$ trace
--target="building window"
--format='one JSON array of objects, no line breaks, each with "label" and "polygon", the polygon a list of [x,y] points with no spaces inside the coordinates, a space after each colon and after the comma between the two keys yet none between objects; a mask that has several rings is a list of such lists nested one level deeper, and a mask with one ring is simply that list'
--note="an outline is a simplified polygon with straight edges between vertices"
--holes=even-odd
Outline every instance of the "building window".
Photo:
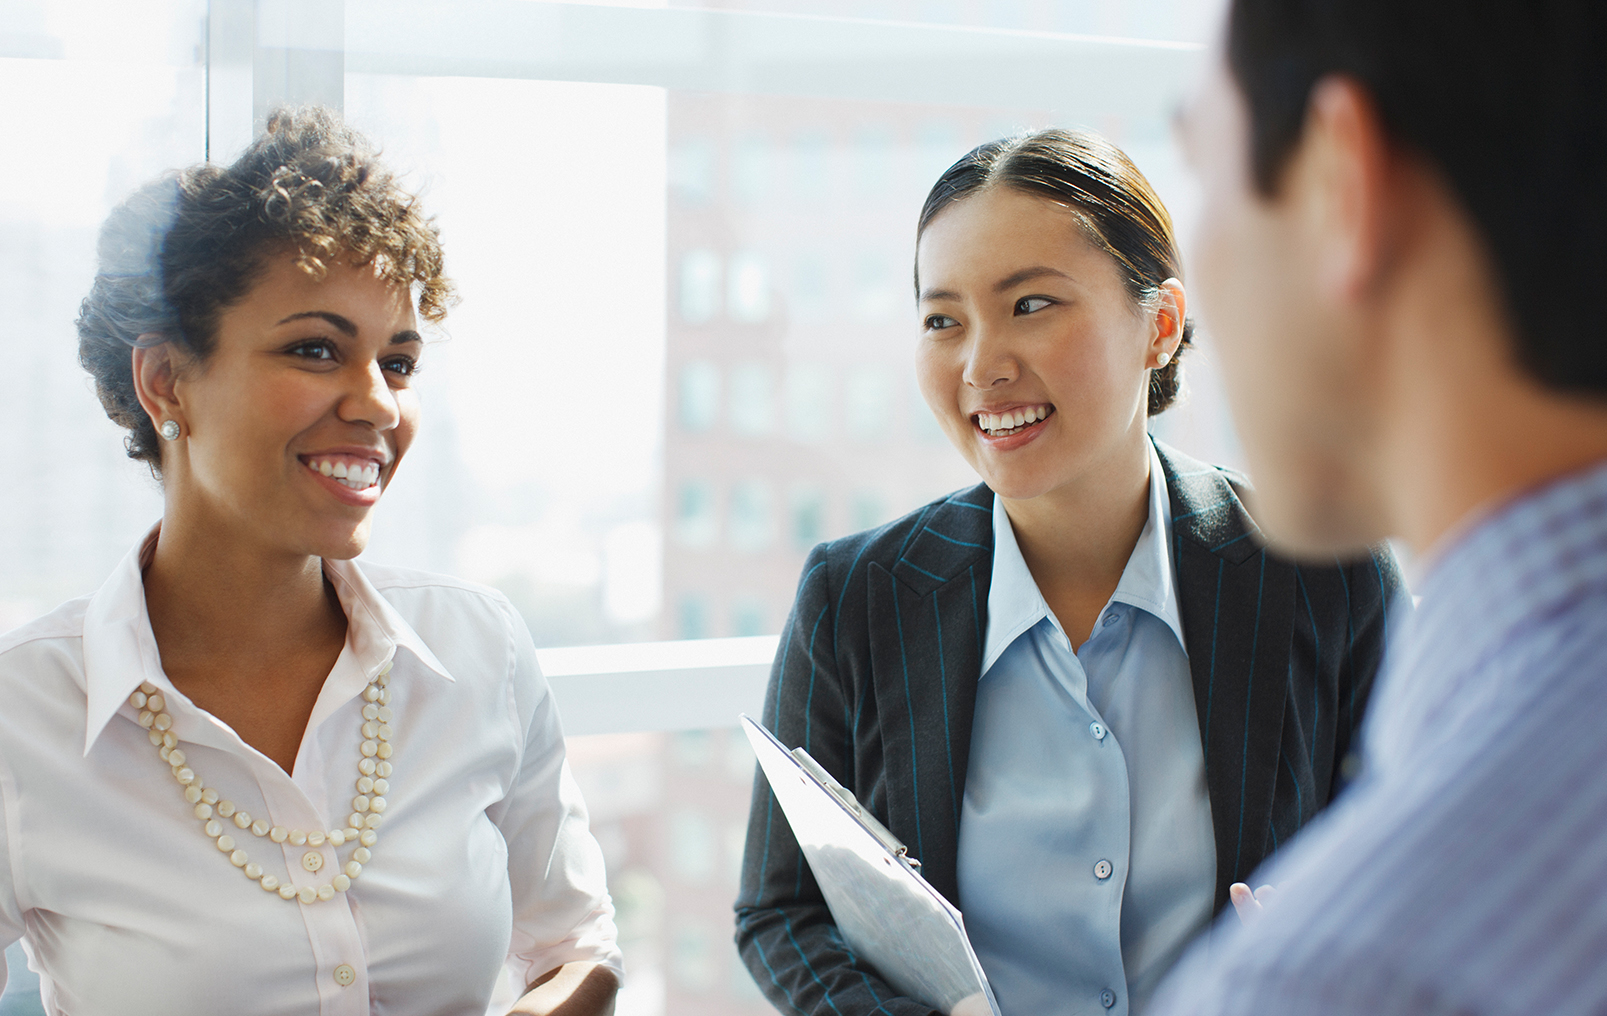
[{"label": "building window", "polygon": [[[740,884],[743,857],[745,850],[747,825],[746,821],[738,820],[727,824],[724,834],[724,851],[726,876],[731,884]],[[755,763],[750,760],[743,770],[736,774],[738,781],[750,783],[754,775]]]},{"label": "building window", "polygon": [[818,487],[795,487],[790,498],[789,511],[791,544],[795,550],[807,551],[824,539],[826,503],[824,495]]},{"label": "building window", "polygon": [[678,611],[678,637],[682,639],[700,639],[709,637],[709,610],[707,597],[700,593],[687,593],[680,599]]},{"label": "building window", "polygon": [[819,203],[825,201],[831,193],[831,140],[823,133],[810,132],[801,135],[796,139],[793,155],[792,192],[803,202]]},{"label": "building window", "polygon": [[886,521],[884,500],[879,492],[871,489],[860,489],[853,494],[850,500],[850,518],[852,528],[857,531],[874,528]]},{"label": "building window", "polygon": [[894,387],[886,369],[874,366],[857,367],[847,378],[845,415],[848,433],[862,440],[877,441],[886,440],[893,420]]},{"label": "building window", "polygon": [[670,815],[669,829],[671,863],[675,874],[690,882],[705,882],[713,875],[716,863],[716,836],[711,822],[699,812],[681,809]]},{"label": "building window", "polygon": [[667,160],[667,175],[671,192],[684,205],[695,207],[707,205],[715,199],[715,151],[711,141],[701,138],[687,138],[677,141],[669,150]]},{"label": "building window", "polygon": [[880,196],[891,190],[894,182],[894,148],[891,134],[884,128],[872,128],[862,131],[856,139],[855,152],[857,190],[864,196]]},{"label": "building window", "polygon": [[719,528],[714,486],[710,481],[698,479],[682,480],[677,496],[675,533],[678,541],[683,547],[694,549],[709,547],[717,540]]},{"label": "building window", "polygon": [[733,606],[732,617],[732,634],[737,637],[744,637],[762,635],[767,633],[765,604],[760,600],[750,597],[741,599]]},{"label": "building window", "polygon": [[683,915],[675,917],[676,924],[672,940],[673,957],[670,966],[672,977],[678,986],[691,992],[708,992],[719,981],[719,954],[716,950],[716,944],[728,947],[724,930],[718,936],[704,920]]},{"label": "building window", "polygon": [[765,549],[771,542],[773,533],[771,488],[767,481],[755,478],[739,482],[731,491],[729,536],[732,548],[745,551],[757,551]]},{"label": "building window", "polygon": [[[986,24],[996,28],[1009,29],[1028,29],[1038,27],[1033,16],[1032,6],[1024,0],[992,0],[981,7],[986,13]],[[1051,7],[1064,17],[1065,10],[1074,10],[1086,6],[1081,4]]]},{"label": "building window", "polygon": [[770,313],[771,297],[769,272],[762,258],[754,252],[742,252],[732,256],[728,284],[728,313],[732,320],[745,323],[758,323],[767,319]]},{"label": "building window", "polygon": [[758,437],[770,434],[773,428],[774,414],[774,379],[772,370],[767,364],[749,362],[735,365],[731,371],[729,420],[733,431],[744,436]]},{"label": "building window", "polygon": [[802,443],[820,443],[831,435],[833,420],[831,378],[828,368],[820,364],[794,364],[788,370],[786,378],[786,406],[787,432],[792,439]]},{"label": "building window", "polygon": [[671,754],[679,768],[695,770],[704,768],[709,765],[714,756],[713,738],[708,730],[692,730],[677,732],[671,739]]},{"label": "building window", "polygon": [[915,170],[919,188],[923,191],[931,188],[946,169],[959,159],[965,152],[958,129],[951,123],[930,120],[917,131]]},{"label": "building window", "polygon": [[720,371],[716,364],[706,361],[690,361],[681,368],[679,386],[679,419],[682,429],[689,432],[699,433],[711,430],[718,421],[720,405]]},{"label": "building window", "polygon": [[868,323],[884,324],[896,320],[902,310],[907,309],[908,291],[901,287],[910,284],[901,280],[892,263],[885,255],[868,252],[860,255],[855,264],[855,286],[853,300],[853,312],[856,319]]},{"label": "building window", "polygon": [[636,624],[654,619],[660,611],[663,584],[662,565],[662,533],[657,523],[642,520],[618,524],[609,530],[603,541],[603,595],[605,615],[617,624]]},{"label": "building window", "polygon": [[831,310],[827,268],[825,259],[816,252],[798,254],[793,261],[791,287],[787,295],[787,306],[795,321],[807,323],[820,322],[829,318]]},{"label": "building window", "polygon": [[770,197],[774,172],[773,161],[770,146],[762,136],[750,135],[740,139],[735,145],[732,156],[732,175],[733,189],[738,200],[749,205],[759,205]]},{"label": "building window", "polygon": [[926,443],[939,444],[945,441],[946,437],[935,415],[926,402],[917,382],[912,379],[909,389],[909,397],[911,431],[916,439]]},{"label": "building window", "polygon": [[681,316],[687,322],[696,324],[711,321],[719,312],[721,297],[721,258],[716,252],[706,249],[696,249],[687,252],[682,259],[680,297]]}]

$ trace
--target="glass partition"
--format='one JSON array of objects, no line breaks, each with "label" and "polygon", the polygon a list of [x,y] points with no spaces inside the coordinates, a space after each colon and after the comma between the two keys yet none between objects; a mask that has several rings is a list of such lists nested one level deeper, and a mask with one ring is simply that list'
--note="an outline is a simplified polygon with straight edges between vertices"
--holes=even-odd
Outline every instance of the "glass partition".
[{"label": "glass partition", "polygon": [[[1191,200],[1169,140],[1169,114],[1201,57],[1199,4],[1130,4],[632,5],[475,0],[457,6],[348,0],[345,39],[345,111],[417,176],[440,220],[464,298],[423,379],[434,436],[381,511],[408,524],[377,527],[374,557],[455,570],[508,591],[541,641],[596,642],[748,636],[780,630],[804,555],[818,541],[887,521],[976,479],[939,433],[913,385],[912,230],[924,193],[942,169],[975,144],[1027,127],[1061,123],[1093,125],[1126,147],[1186,224]],[[1232,463],[1238,459],[1204,347],[1187,368],[1193,399],[1156,422],[1158,432],[1192,451]]]},{"label": "glass partition", "polygon": [[76,359],[74,318],[93,276],[96,229],[109,209],[138,184],[168,168],[205,158],[205,4],[196,0],[161,0],[137,8],[105,2],[71,4],[4,0],[0,7],[0,135],[6,139],[0,178],[0,306],[5,306],[7,398],[0,399],[0,428],[11,437],[0,448],[0,561],[0,629],[11,628],[68,598],[93,590],[128,547],[160,513],[159,493],[147,473],[124,460],[119,429],[106,420]]},{"label": "glass partition", "polygon": [[[942,169],[975,144],[1031,126],[1091,125],[1124,147],[1156,185],[1186,234],[1194,201],[1169,140],[1169,116],[1202,56],[1217,4],[1180,0],[756,0],[544,4],[530,0],[159,0],[134,7],[81,0],[0,0],[0,131],[12,156],[0,164],[0,291],[9,316],[10,397],[0,401],[0,469],[0,630],[93,589],[160,513],[160,488],[123,451],[75,360],[73,318],[93,272],[95,227],[114,202],[161,169],[235,154],[275,102],[309,98],[339,106],[421,190],[438,222],[463,301],[430,340],[420,381],[426,425],[380,510],[369,558],[467,576],[505,591],[543,647],[772,636],[781,628],[804,555],[816,542],[887,521],[975,478],[938,432],[913,385],[912,231],[925,192]],[[766,1012],[731,948],[730,912],[753,765],[733,715],[753,706],[763,674],[748,640],[733,664],[713,642],[692,664],[650,645],[663,661],[566,661],[553,683],[587,734],[569,742],[609,863],[632,972],[620,1013]],[[1194,455],[1241,466],[1205,333],[1184,367],[1188,397],[1154,428]],[[39,1011],[17,975],[0,1013]],[[609,710],[620,688],[633,688],[632,710]]]},{"label": "glass partition", "polygon": [[[0,168],[15,368],[32,382],[2,409],[19,440],[0,453],[22,483],[0,500],[0,538],[12,564],[0,579],[0,625],[14,623],[94,586],[157,512],[158,489],[120,450],[73,363],[71,321],[91,271],[94,228],[113,200],[163,167],[235,153],[275,94],[338,103],[422,188],[440,223],[464,300],[433,341],[422,379],[427,426],[382,509],[371,557],[485,580],[511,595],[543,645],[754,635],[779,630],[804,553],[817,541],[888,520],[974,478],[944,442],[914,388],[909,357],[915,326],[909,283],[915,213],[935,174],[976,142],[1051,122],[1091,124],[1126,146],[1187,226],[1192,202],[1168,140],[1172,103],[1200,61],[1207,6],[1160,0],[1133,2],[803,4],[779,0],[674,5],[350,0],[309,20],[293,0],[176,0],[139,19],[114,6],[8,0],[0,63],[9,94],[44,97],[0,112],[16,151],[42,153]],[[1234,464],[1239,456],[1216,392],[1207,336],[1186,370],[1192,397],[1156,425],[1185,449]]]},{"label": "glass partition", "polygon": [[629,969],[628,982],[618,1005],[620,1016],[658,1016],[695,1013],[710,1016],[754,1016],[771,1011],[738,958],[733,940],[732,903],[736,895],[755,761],[742,731],[734,728],[571,737],[568,742],[571,764],[590,808],[594,830],[604,850]]}]

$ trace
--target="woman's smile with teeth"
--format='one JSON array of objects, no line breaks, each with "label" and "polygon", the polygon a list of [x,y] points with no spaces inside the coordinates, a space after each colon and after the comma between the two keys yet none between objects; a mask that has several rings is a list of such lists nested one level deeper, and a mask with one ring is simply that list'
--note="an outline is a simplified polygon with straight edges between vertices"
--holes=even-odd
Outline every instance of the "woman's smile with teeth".
[{"label": "woman's smile with teeth", "polygon": [[355,490],[363,490],[378,484],[380,469],[379,465],[373,462],[343,457],[317,457],[304,460],[306,467],[326,477],[330,477],[345,486]]},{"label": "woman's smile with teeth", "polygon": [[1047,404],[1023,407],[997,413],[981,412],[975,415],[976,426],[991,437],[999,437],[1011,435],[1038,421],[1046,419],[1054,412],[1054,406]]}]

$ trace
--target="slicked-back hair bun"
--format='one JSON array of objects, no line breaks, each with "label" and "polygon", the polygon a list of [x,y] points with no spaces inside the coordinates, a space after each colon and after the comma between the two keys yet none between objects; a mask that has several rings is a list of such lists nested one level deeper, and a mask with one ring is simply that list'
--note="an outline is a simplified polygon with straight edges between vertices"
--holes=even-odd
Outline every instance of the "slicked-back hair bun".
[{"label": "slicked-back hair bun", "polygon": [[[1158,298],[1164,280],[1183,277],[1170,215],[1145,177],[1120,149],[1095,132],[1050,128],[978,145],[943,173],[929,193],[918,221],[917,240],[940,212],[961,199],[991,186],[1005,186],[1066,204],[1078,211],[1088,240],[1114,259],[1129,294],[1140,307]],[[1151,371],[1147,403],[1151,417],[1172,406],[1181,391],[1181,356],[1192,345],[1193,321],[1185,318],[1179,347],[1167,365]]]}]

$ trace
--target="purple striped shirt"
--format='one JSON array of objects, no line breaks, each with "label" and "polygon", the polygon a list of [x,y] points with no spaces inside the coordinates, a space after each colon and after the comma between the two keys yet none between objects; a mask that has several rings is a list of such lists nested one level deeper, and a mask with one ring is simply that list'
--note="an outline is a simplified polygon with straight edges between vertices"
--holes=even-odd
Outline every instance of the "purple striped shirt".
[{"label": "purple striped shirt", "polygon": [[1607,1015],[1607,464],[1600,464],[1515,500],[1476,525],[1442,556],[1420,589],[1422,602],[1395,633],[1364,729],[1364,773],[1345,795],[1259,872],[1255,884],[1271,882],[1281,889],[1262,921],[1246,929],[1228,912],[1168,978],[1148,1016],[1291,1014]]}]

